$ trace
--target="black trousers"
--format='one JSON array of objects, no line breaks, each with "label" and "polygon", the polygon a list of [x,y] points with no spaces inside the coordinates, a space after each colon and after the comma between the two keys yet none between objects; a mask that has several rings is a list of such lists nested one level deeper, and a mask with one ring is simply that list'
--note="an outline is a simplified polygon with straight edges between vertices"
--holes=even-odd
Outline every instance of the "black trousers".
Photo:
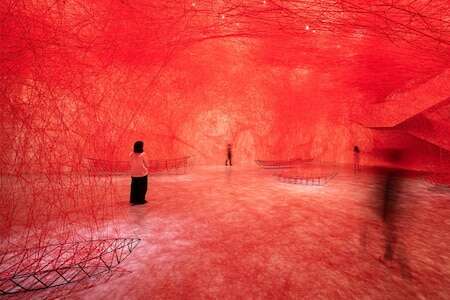
[{"label": "black trousers", "polygon": [[231,167],[232,165],[232,158],[230,154],[229,156],[228,154],[227,159],[225,162],[226,167],[228,164],[228,162]]},{"label": "black trousers", "polygon": [[133,204],[141,204],[146,202],[145,198],[147,190],[148,182],[148,175],[141,177],[131,177],[131,184],[130,199],[130,203]]}]

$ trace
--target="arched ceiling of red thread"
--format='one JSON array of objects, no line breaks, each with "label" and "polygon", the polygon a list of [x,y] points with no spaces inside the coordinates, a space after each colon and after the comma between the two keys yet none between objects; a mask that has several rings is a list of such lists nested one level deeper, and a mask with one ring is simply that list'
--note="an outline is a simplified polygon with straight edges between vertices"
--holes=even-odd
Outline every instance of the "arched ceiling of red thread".
[{"label": "arched ceiling of red thread", "polygon": [[[283,138],[291,139],[282,133],[293,131],[283,120],[297,121],[301,117],[304,122],[316,123],[322,119],[336,120],[345,110],[339,101],[381,102],[393,91],[405,90],[424,82],[450,66],[450,4],[445,0],[424,1],[385,0],[369,1],[355,0],[319,1],[315,0],[195,1],[118,0],[94,1],[31,0],[27,1],[10,0],[1,2],[1,36],[0,65],[4,101],[10,105],[5,108],[6,119],[11,115],[24,122],[25,127],[69,128],[81,139],[76,143],[107,151],[113,144],[122,144],[132,138],[158,136],[168,142],[153,145],[156,152],[166,151],[176,141],[195,147],[187,140],[194,137],[178,133],[188,131],[186,123],[207,122],[208,126],[222,121],[234,124],[224,136],[228,138],[238,137],[239,131],[254,130],[253,135],[266,139],[267,131],[255,125],[266,120],[273,121],[272,128],[281,134],[269,143],[284,145]],[[228,101],[232,101],[222,108],[224,120],[210,122],[211,116],[205,117],[205,111]],[[270,115],[247,114],[249,107],[265,109]],[[105,131],[110,135],[100,143],[94,138]],[[39,119],[44,108],[50,115],[44,119]],[[23,94],[28,94],[29,102],[23,103]]]}]

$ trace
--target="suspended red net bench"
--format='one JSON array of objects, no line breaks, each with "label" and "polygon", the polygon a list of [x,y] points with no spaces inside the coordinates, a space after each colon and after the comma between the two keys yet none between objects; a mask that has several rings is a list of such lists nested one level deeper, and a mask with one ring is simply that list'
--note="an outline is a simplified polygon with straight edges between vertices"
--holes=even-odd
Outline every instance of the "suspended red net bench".
[{"label": "suspended red net bench", "polygon": [[149,160],[148,163],[148,169],[150,173],[157,173],[180,174],[185,174],[187,171],[189,157],[187,155],[186,157],[182,157],[173,159],[157,160]]},{"label": "suspended red net bench", "polygon": [[101,159],[87,158],[88,164],[88,168],[91,173],[127,173],[129,169],[129,162],[127,161],[121,161],[105,160]]},{"label": "suspended red net bench", "polygon": [[255,160],[256,163],[261,167],[267,169],[288,168],[292,168],[298,165],[309,162],[313,161],[312,157],[311,159],[296,158],[297,159],[285,160],[272,160],[274,161],[266,160]]},{"label": "suspended red net bench", "polygon": [[[154,174],[160,173],[177,174],[185,174],[187,171],[189,156],[177,158],[172,159],[152,160],[148,160],[148,167],[149,173]],[[129,161],[118,161],[97,159],[91,158],[87,158],[88,164],[88,169],[91,174],[124,174],[128,173],[129,167]]]},{"label": "suspended red net bench", "polygon": [[435,185],[445,186],[449,186],[450,188],[450,172],[434,172],[426,175],[426,179],[431,183]]},{"label": "suspended red net bench", "polygon": [[298,168],[282,172],[276,174],[277,178],[282,182],[305,185],[320,186],[325,185],[335,177],[338,173],[335,168],[323,166],[313,166],[309,167],[303,168]]},{"label": "suspended red net bench", "polygon": [[137,246],[141,239],[135,238],[118,238],[114,239],[93,240],[44,246],[44,247],[26,249],[3,253],[0,253],[0,296],[40,290],[76,282],[101,274],[109,272],[127,258]]},{"label": "suspended red net bench", "polygon": [[429,168],[430,171],[425,174],[424,177],[426,180],[432,184],[439,186],[445,186],[450,187],[450,157],[446,156],[443,156],[439,162],[440,163],[435,163],[430,165]]}]

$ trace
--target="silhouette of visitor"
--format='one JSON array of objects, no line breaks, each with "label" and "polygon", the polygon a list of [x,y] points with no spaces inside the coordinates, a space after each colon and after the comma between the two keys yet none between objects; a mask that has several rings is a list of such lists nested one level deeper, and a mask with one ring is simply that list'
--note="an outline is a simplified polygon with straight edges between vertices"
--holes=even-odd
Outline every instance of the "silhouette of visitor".
[{"label": "silhouette of visitor", "polygon": [[360,169],[360,151],[359,147],[355,145],[353,149],[353,168],[354,172],[358,172]]},{"label": "silhouette of visitor", "polygon": [[[378,169],[378,182],[380,187],[378,196],[371,198],[376,201],[370,205],[376,212],[382,224],[382,228],[384,237],[384,250],[383,256],[378,259],[382,262],[391,262],[396,256],[396,262],[400,265],[402,276],[407,278],[411,278],[411,272],[405,251],[404,246],[398,243],[399,231],[397,225],[401,216],[401,207],[400,203],[401,197],[401,188],[405,175],[405,171],[400,169],[399,165],[405,153],[403,149],[385,149],[381,151],[384,158],[390,165]],[[361,242],[365,249],[368,237],[367,235],[370,222],[367,222],[363,229],[361,236]]]},{"label": "silhouette of visitor", "polygon": [[[384,225],[385,245],[384,260],[392,260],[397,240],[397,232],[395,224],[395,221],[398,214],[398,201],[403,174],[396,166],[391,166],[384,171],[384,175],[382,197],[381,215]],[[399,162],[401,158],[401,152],[397,149],[389,149],[387,152],[387,158],[390,163],[394,164]]]},{"label": "silhouette of visitor", "polygon": [[147,190],[148,180],[148,165],[145,153],[143,148],[144,144],[142,141],[137,141],[134,143],[133,152],[129,153],[131,182],[130,201],[132,205],[144,204],[147,202],[145,198]]},{"label": "silhouette of visitor", "polygon": [[233,145],[229,144],[227,146],[227,159],[225,163],[226,166],[228,166],[228,162],[231,167],[232,165],[232,146]]}]

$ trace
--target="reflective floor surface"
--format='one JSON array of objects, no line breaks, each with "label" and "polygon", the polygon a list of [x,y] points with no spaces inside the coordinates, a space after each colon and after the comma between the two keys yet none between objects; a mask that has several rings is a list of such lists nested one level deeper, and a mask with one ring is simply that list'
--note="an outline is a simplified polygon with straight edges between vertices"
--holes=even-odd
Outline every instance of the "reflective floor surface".
[{"label": "reflective floor surface", "polygon": [[[162,175],[151,177],[149,183],[148,205],[128,206],[129,180],[126,176],[114,178],[120,192],[117,210],[126,211],[126,218],[117,221],[121,231],[142,238],[141,242],[129,258],[110,276],[91,279],[79,286],[60,288],[63,296],[72,299],[397,299],[450,299],[450,189],[433,185],[420,178],[403,178],[396,195],[397,205],[388,228],[383,221],[380,209],[385,189],[378,176],[366,170],[356,174],[343,167],[326,186],[306,186],[281,182],[268,171],[255,168],[212,166],[195,168],[185,175],[171,176]],[[395,235],[392,260],[384,257],[387,234]]]}]

